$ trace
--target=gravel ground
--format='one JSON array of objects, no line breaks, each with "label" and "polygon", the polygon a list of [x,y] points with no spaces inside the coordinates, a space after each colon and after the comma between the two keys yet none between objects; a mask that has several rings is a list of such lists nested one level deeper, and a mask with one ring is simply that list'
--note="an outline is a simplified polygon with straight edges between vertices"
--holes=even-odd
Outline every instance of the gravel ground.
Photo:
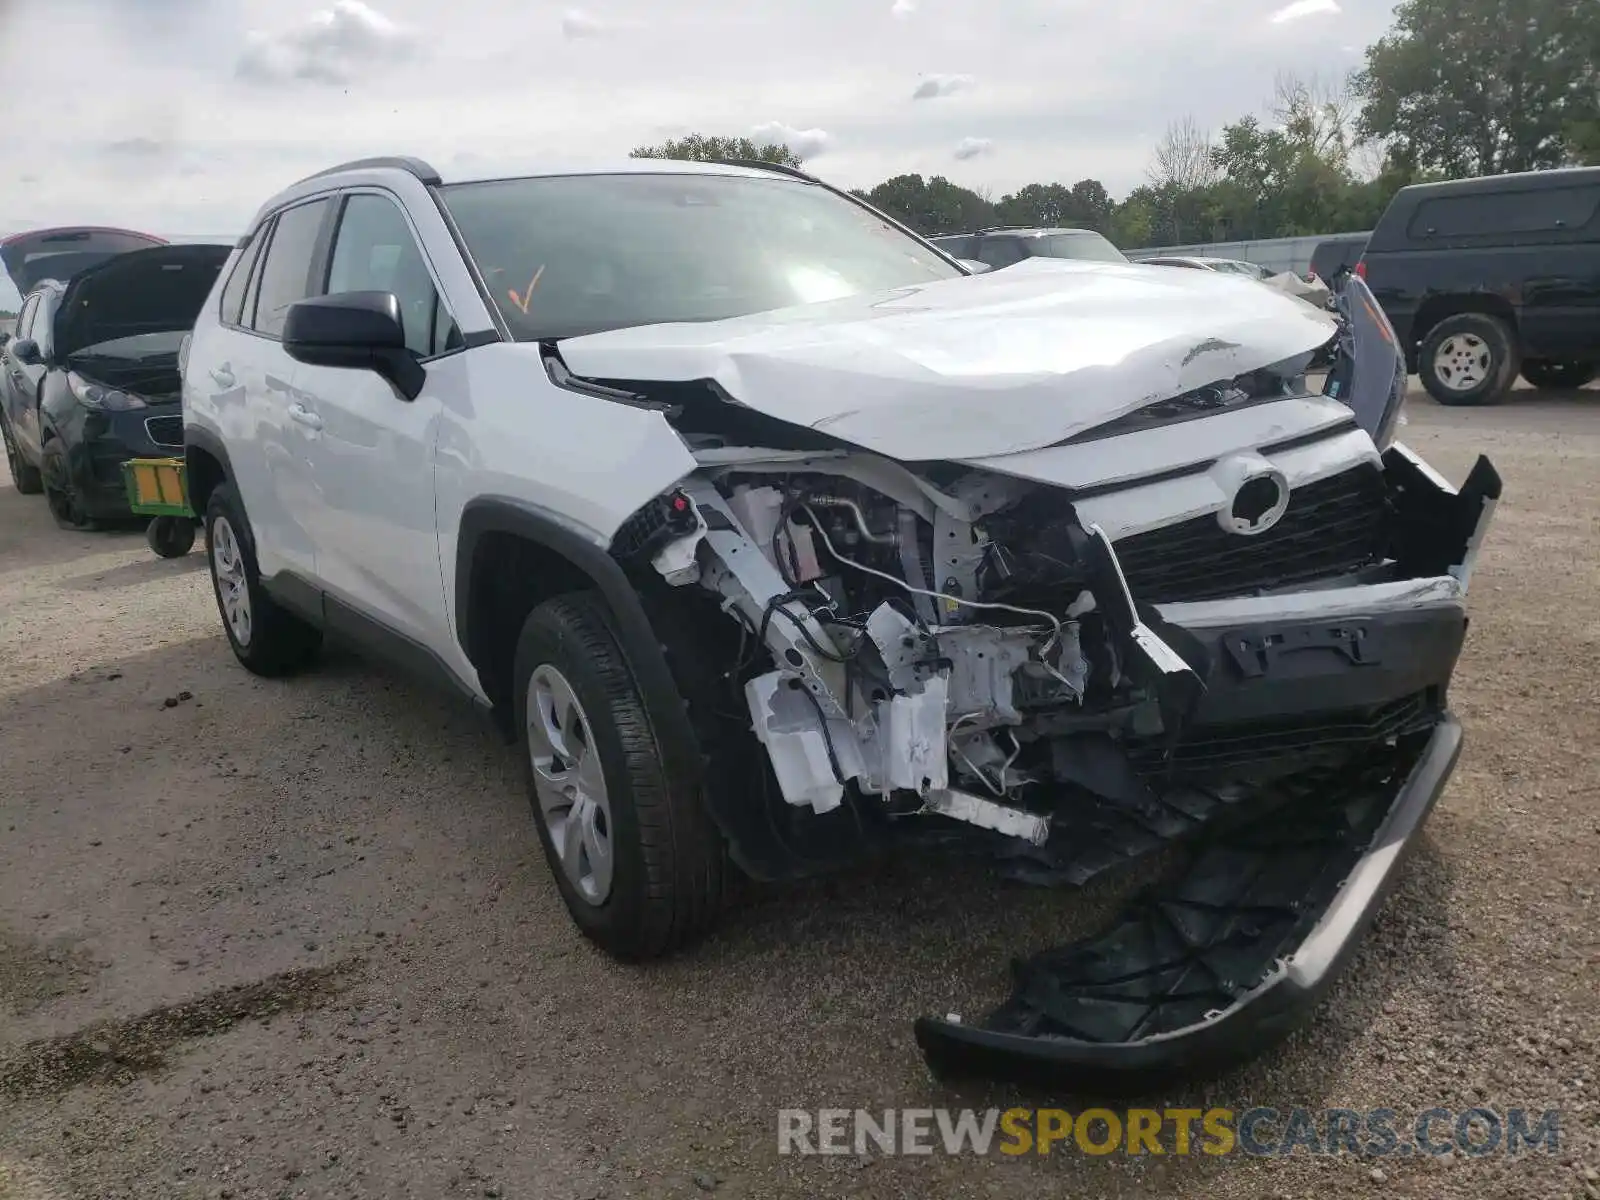
[{"label": "gravel ground", "polygon": [[919,1012],[980,1011],[1004,993],[1006,957],[1081,933],[1117,899],[1111,885],[1083,893],[1010,890],[983,869],[913,861],[762,896],[691,953],[645,970],[611,964],[575,936],[537,849],[514,757],[467,714],[404,680],[345,656],[294,682],[257,681],[234,664],[219,629],[200,555],[158,561],[136,533],[59,533],[40,502],[0,485],[0,1200],[70,1197],[489,1196],[582,1200],[612,1197],[1218,1196],[1600,1197],[1600,803],[1595,739],[1600,632],[1594,601],[1600,533],[1600,393],[1520,394],[1499,409],[1453,412],[1414,398],[1404,435],[1451,478],[1463,478],[1479,448],[1494,456],[1508,489],[1474,584],[1473,623],[1453,697],[1469,733],[1463,761],[1385,915],[1310,1030],[1236,1075],[1156,1102],[1245,1107],[1560,1108],[1562,1151],[1449,1161],[1282,1158],[792,1158],[775,1153],[778,1107],[1003,1106],[1019,1099],[1003,1089],[944,1090],[928,1078],[908,1031]]}]

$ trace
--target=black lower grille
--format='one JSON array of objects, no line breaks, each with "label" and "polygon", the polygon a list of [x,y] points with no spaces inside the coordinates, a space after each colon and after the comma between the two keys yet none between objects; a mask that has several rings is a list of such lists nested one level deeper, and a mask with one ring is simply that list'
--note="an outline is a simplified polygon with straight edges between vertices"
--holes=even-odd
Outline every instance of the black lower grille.
[{"label": "black lower grille", "polygon": [[1363,466],[1293,489],[1285,514],[1273,528],[1251,537],[1228,533],[1211,514],[1122,539],[1114,546],[1135,601],[1152,603],[1195,601],[1243,595],[1359,570],[1381,560],[1386,543],[1388,502],[1382,471],[1374,466]]},{"label": "black lower grille", "polygon": [[1316,714],[1312,717],[1228,727],[1198,728],[1186,731],[1168,757],[1165,747],[1157,743],[1128,743],[1127,755],[1139,773],[1150,777],[1169,773],[1182,779],[1227,776],[1272,762],[1325,752],[1336,755],[1364,746],[1373,746],[1431,725],[1437,719],[1438,703],[1431,692],[1419,692],[1368,710]]},{"label": "black lower grille", "polygon": [[145,423],[147,434],[158,445],[177,448],[184,446],[184,434],[183,417],[175,415],[149,417]]}]

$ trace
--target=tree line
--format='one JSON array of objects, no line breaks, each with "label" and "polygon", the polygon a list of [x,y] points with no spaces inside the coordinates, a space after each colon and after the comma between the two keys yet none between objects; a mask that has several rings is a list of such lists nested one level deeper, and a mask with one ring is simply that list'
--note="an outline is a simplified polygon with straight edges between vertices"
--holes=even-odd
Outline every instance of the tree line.
[{"label": "tree line", "polygon": [[[1398,188],[1420,181],[1600,163],[1600,0],[1402,0],[1389,33],[1365,50],[1364,66],[1342,79],[1281,74],[1262,114],[1245,115],[1214,133],[1188,117],[1174,122],[1154,149],[1144,182],[1117,201],[1097,179],[1030,184],[998,198],[939,176],[901,175],[855,193],[927,237],[995,225],[1083,227],[1097,230],[1123,248],[1370,230]],[[755,159],[798,167],[802,160],[787,145],[694,134],[632,151],[633,157]]]}]

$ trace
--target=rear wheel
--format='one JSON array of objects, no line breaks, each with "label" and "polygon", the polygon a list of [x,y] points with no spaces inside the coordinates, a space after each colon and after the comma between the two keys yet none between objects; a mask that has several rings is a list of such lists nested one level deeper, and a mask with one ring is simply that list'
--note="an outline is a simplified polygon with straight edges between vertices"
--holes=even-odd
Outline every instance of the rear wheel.
[{"label": "rear wheel", "polygon": [[1498,402],[1512,386],[1520,365],[1520,354],[1514,335],[1504,321],[1484,313],[1462,313],[1444,319],[1425,336],[1419,355],[1419,373],[1426,390],[1440,404],[1454,406],[1490,405]]},{"label": "rear wheel", "polygon": [[287,674],[306,664],[320,646],[322,633],[278,605],[261,585],[252,539],[238,500],[230,484],[222,482],[211,491],[206,510],[206,541],[211,577],[226,636],[238,661],[254,674],[271,677]]},{"label": "rear wheel", "polygon": [[526,620],[516,650],[514,672],[517,723],[535,821],[550,866],[568,911],[585,936],[619,959],[640,960],[667,954],[707,928],[717,916],[721,897],[723,847],[696,781],[675,778],[665,761],[639,685],[614,633],[603,601],[593,593],[574,593],[539,604]]},{"label": "rear wheel", "polygon": [[1544,359],[1528,359],[1523,363],[1521,375],[1533,387],[1541,389],[1562,390],[1582,388],[1600,376],[1600,363],[1586,362],[1561,362]]},{"label": "rear wheel", "polygon": [[61,528],[71,531],[92,531],[99,525],[89,514],[81,492],[71,475],[63,443],[59,438],[53,438],[44,445],[41,471],[43,488],[52,517]]},{"label": "rear wheel", "polygon": [[3,442],[10,475],[19,494],[36,495],[43,491],[43,482],[39,468],[24,461],[8,421],[0,414],[0,438]]}]

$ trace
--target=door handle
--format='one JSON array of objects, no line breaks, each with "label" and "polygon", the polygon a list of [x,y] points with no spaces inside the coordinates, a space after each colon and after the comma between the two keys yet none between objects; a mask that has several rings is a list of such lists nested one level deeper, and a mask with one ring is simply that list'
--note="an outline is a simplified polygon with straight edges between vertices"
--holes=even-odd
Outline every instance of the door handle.
[{"label": "door handle", "polygon": [[229,366],[225,364],[209,371],[210,376],[219,387],[232,388],[236,383],[235,377]]},{"label": "door handle", "polygon": [[323,420],[316,414],[308,410],[299,403],[293,403],[288,406],[288,412],[292,420],[314,431],[320,431],[323,427]]}]

